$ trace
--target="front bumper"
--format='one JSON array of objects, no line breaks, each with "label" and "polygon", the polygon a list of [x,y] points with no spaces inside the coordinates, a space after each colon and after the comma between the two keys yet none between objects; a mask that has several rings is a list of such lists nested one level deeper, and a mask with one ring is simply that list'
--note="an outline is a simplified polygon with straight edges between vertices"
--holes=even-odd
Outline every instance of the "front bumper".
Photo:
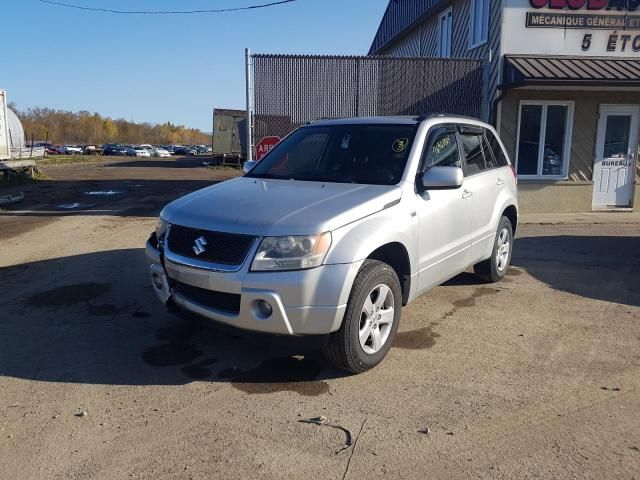
[{"label": "front bumper", "polygon": [[[154,241],[150,241],[145,245],[153,287],[156,294],[163,303],[172,303],[180,308],[205,318],[246,330],[283,335],[317,335],[335,332],[340,328],[351,288],[362,262],[349,264],[327,265],[308,270],[281,272],[250,272],[249,268],[256,246],[250,252],[240,270],[233,272],[224,272],[202,269],[173,262],[164,257]],[[210,307],[178,291],[177,283],[214,292],[239,295],[240,299],[238,313]],[[272,306],[272,314],[266,319],[256,306],[261,299]]]}]

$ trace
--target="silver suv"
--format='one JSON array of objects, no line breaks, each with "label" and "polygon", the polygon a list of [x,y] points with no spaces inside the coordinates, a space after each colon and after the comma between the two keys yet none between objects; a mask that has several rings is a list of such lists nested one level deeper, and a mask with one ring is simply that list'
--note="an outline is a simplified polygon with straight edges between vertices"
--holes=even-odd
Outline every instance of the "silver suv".
[{"label": "silver suv", "polygon": [[518,216],[515,173],[494,128],[474,119],[443,115],[432,116],[357,118],[313,122],[300,128],[287,137],[245,175],[192,193],[165,206],[146,248],[153,286],[161,301],[170,307],[243,329],[291,336],[326,335],[325,355],[338,368],[359,373],[377,365],[390,349],[400,322],[401,308],[423,293],[473,266],[475,273],[487,282],[498,282],[508,270]]}]

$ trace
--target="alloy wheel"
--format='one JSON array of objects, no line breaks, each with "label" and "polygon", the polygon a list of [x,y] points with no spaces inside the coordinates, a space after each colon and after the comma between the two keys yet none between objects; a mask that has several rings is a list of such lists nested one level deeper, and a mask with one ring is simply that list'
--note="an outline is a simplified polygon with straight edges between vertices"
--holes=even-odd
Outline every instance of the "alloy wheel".
[{"label": "alloy wheel", "polygon": [[511,241],[509,232],[507,228],[503,228],[500,232],[498,236],[496,254],[496,266],[498,271],[502,272],[506,269],[508,265],[510,252],[511,248]]},{"label": "alloy wheel", "polygon": [[365,301],[361,313],[359,329],[359,338],[360,344],[365,353],[370,354],[375,354],[384,346],[389,337],[392,327],[394,319],[394,309],[395,305],[393,292],[386,284],[381,284],[372,289]]}]

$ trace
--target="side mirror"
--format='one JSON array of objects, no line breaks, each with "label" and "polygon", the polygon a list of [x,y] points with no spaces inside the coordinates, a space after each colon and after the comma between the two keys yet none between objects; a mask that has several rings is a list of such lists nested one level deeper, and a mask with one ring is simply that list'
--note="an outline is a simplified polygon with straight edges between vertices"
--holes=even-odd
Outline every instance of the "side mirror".
[{"label": "side mirror", "polygon": [[253,160],[248,160],[250,161],[245,161],[243,164],[243,173],[247,173],[255,166],[257,162]]},{"label": "side mirror", "polygon": [[450,189],[456,189],[461,187],[463,183],[464,177],[462,169],[458,167],[440,166],[433,166],[425,171],[420,178],[420,186],[425,190]]}]

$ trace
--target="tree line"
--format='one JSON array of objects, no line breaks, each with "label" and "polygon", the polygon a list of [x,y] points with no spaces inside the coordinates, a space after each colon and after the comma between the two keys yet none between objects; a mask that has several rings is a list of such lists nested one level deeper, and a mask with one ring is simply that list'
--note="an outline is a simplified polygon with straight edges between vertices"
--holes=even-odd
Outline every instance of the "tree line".
[{"label": "tree line", "polygon": [[121,119],[113,119],[86,111],[73,112],[39,107],[27,109],[23,111],[17,110],[14,105],[10,105],[21,121],[25,131],[26,140],[45,141],[56,144],[101,144],[112,143],[135,144],[145,143],[156,144],[207,144],[211,142],[211,137],[198,129],[191,128],[181,125],[175,125],[169,122],[163,124],[137,123]]}]

